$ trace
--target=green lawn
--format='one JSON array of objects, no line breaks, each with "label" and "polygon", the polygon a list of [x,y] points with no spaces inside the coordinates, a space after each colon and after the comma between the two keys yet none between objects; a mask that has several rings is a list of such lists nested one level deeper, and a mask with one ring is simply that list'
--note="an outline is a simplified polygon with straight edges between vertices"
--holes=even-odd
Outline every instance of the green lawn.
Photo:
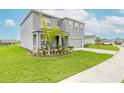
[{"label": "green lawn", "polygon": [[124,83],[124,80],[122,80],[121,83]]},{"label": "green lawn", "polygon": [[92,52],[82,51],[75,51],[65,56],[51,57],[52,58],[47,57],[43,58],[34,57],[30,56],[26,50],[18,47],[19,46],[11,46],[7,47],[0,47],[0,82],[57,82],[66,78],[72,75],[82,71],[91,67],[102,62],[103,61],[111,57],[112,57],[112,55],[106,54],[101,54]]},{"label": "green lawn", "polygon": [[119,48],[117,46],[111,45],[89,45],[88,49],[89,48],[101,49],[108,50],[119,51]]}]

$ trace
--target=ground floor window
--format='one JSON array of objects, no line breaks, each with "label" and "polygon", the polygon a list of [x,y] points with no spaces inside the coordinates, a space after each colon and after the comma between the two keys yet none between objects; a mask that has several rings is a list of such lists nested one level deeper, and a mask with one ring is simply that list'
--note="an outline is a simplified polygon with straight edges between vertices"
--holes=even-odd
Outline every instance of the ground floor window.
[{"label": "ground floor window", "polygon": [[33,45],[36,45],[36,34],[34,34],[33,37]]}]

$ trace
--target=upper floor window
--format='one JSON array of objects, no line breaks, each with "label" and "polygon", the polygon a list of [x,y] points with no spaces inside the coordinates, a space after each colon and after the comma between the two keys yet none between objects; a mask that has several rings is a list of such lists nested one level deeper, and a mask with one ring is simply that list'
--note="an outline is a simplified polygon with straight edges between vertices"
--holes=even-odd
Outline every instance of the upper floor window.
[{"label": "upper floor window", "polygon": [[50,27],[51,26],[50,23],[47,23],[47,26]]},{"label": "upper floor window", "polygon": [[51,26],[50,22],[51,24],[51,19],[48,17],[44,17],[46,18],[47,26],[50,27]]},{"label": "upper floor window", "polygon": [[85,26],[82,24],[80,24],[80,31],[84,31],[85,30]]},{"label": "upper floor window", "polygon": [[72,28],[73,22],[74,21],[69,20],[69,27]]},{"label": "upper floor window", "polygon": [[76,27],[76,31],[78,31],[78,27]]},{"label": "upper floor window", "polygon": [[70,28],[72,28],[72,26],[73,25],[69,24]]},{"label": "upper floor window", "polygon": [[84,30],[82,26],[81,31],[83,31]]},{"label": "upper floor window", "polygon": [[61,21],[59,20],[57,20],[57,26],[61,26]]},{"label": "upper floor window", "polygon": [[79,23],[75,22],[75,31],[79,31],[80,30],[79,26],[80,27]]}]

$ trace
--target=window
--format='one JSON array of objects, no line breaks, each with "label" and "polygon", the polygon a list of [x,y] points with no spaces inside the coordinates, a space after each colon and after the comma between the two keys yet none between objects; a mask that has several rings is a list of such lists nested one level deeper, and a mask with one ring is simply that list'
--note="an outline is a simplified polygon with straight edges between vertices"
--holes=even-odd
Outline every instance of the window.
[{"label": "window", "polygon": [[61,26],[61,21],[59,20],[57,20],[57,26]]},{"label": "window", "polygon": [[85,29],[84,25],[82,24],[80,24],[80,31],[84,31]]},{"label": "window", "polygon": [[83,31],[83,27],[82,26],[81,31]]},{"label": "window", "polygon": [[75,31],[79,31],[80,30],[79,25],[79,23],[75,22]]},{"label": "window", "polygon": [[69,22],[69,27],[72,28],[73,23],[70,19]]},{"label": "window", "polygon": [[36,45],[36,34],[34,34],[33,37],[33,45]]},{"label": "window", "polygon": [[50,22],[51,24],[51,19],[48,17],[44,17],[46,18],[47,26],[50,27],[51,26]]},{"label": "window", "polygon": [[70,26],[69,24],[70,28],[72,27],[71,23]]},{"label": "window", "polygon": [[47,26],[50,27],[50,23],[47,23]]},{"label": "window", "polygon": [[76,30],[78,30],[78,27],[76,27]]},{"label": "window", "polygon": [[78,31],[78,27],[76,27],[76,31]]}]

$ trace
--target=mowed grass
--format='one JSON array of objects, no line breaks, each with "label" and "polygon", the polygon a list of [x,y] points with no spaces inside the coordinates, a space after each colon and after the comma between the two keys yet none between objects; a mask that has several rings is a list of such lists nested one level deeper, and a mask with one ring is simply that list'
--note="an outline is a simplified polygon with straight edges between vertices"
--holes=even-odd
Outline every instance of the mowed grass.
[{"label": "mowed grass", "polygon": [[93,48],[97,49],[110,50],[115,51],[119,51],[119,48],[117,46],[111,45],[89,45],[88,49],[89,48]]},{"label": "mowed grass", "polygon": [[124,83],[124,80],[122,80],[121,83]]},{"label": "mowed grass", "polygon": [[101,54],[92,52],[82,51],[75,51],[67,55],[54,57],[48,57],[42,58],[34,57],[30,56],[26,50],[17,46],[11,46],[7,47],[0,47],[0,82],[57,82],[66,78],[70,76],[85,70],[100,63],[109,58],[113,56],[112,55],[106,54]]}]

